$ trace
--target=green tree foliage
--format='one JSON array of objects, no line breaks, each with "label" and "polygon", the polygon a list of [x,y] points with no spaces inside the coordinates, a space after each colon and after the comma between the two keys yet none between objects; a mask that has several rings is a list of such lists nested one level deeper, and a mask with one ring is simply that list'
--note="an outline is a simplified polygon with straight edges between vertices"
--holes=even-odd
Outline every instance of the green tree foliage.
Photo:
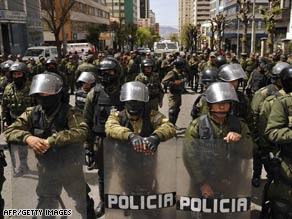
[{"label": "green tree foliage", "polygon": [[269,8],[265,8],[261,6],[259,9],[260,13],[263,17],[266,25],[266,28],[265,29],[268,35],[268,37],[267,44],[269,49],[269,53],[273,53],[274,42],[276,31],[276,23],[275,18],[279,15],[281,14],[280,1],[281,0],[270,0],[269,3]]},{"label": "green tree foliage", "polygon": [[151,45],[152,41],[152,37],[151,32],[149,28],[138,28],[137,32],[136,33],[136,43],[139,47],[143,47],[145,45]]},{"label": "green tree foliage", "polygon": [[252,19],[251,6],[251,4],[250,0],[237,0],[237,4],[239,8],[238,12],[237,13],[237,18],[241,21],[243,25],[242,36],[242,52],[245,53],[247,52],[247,35],[248,25],[249,23]]},{"label": "green tree foliage", "polygon": [[191,51],[192,54],[195,51],[197,51],[198,39],[200,35],[200,26],[198,25],[195,26],[195,25],[190,24],[186,26],[183,29],[182,41],[184,45],[186,51]]}]

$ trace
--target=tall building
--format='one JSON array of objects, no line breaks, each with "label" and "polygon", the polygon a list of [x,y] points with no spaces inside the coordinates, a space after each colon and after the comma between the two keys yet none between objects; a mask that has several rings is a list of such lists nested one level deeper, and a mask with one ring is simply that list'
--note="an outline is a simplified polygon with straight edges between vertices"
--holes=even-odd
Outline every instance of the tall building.
[{"label": "tall building", "polygon": [[150,13],[149,15],[150,9],[150,5],[149,0],[137,0],[137,18],[140,19],[140,18],[142,19],[146,19],[150,17]]},{"label": "tall building", "polygon": [[106,4],[106,5],[109,9],[111,19],[120,23],[123,25],[128,24],[137,24],[137,1],[135,0],[105,0]]},{"label": "tall building", "polygon": [[[93,0],[78,0],[71,9],[68,14],[67,19],[68,20],[65,25],[66,37],[67,42],[75,42],[86,41],[86,36],[88,33],[88,27],[91,25],[102,24],[109,25],[109,9],[105,4],[103,0],[98,2]],[[44,41],[54,43],[55,39],[53,34],[46,23],[43,21],[44,33]],[[60,1],[57,1],[55,7],[56,7],[56,11],[60,10],[61,5]],[[60,35],[60,39],[62,40],[62,35]],[[62,1],[68,1],[64,0]]]},{"label": "tall building", "polygon": [[179,36],[182,36],[183,31],[184,27],[194,23],[193,8],[193,0],[179,0]]},{"label": "tall building", "polygon": [[[210,0],[193,0],[193,23],[194,25],[201,24],[210,18]],[[213,0],[212,2],[214,2]]]},{"label": "tall building", "polygon": [[1,34],[0,39],[0,51],[6,55],[11,54],[23,54],[28,46],[34,45],[38,45],[43,42],[42,33],[42,27],[40,17],[40,11],[39,0],[0,0],[0,30]]},{"label": "tall building", "polygon": [[[229,1],[226,1],[226,6],[225,4],[223,12],[227,15],[225,24],[223,43],[223,48],[230,50],[236,53],[241,51],[241,44],[243,25],[237,18],[236,16],[238,9],[237,0],[233,0]],[[261,14],[260,14],[258,10],[255,10],[255,20],[256,46],[255,51],[260,52],[260,38],[268,36],[265,32],[265,24]],[[264,7],[268,7],[268,0],[255,0],[255,8],[259,8],[260,6]],[[247,48],[249,53],[251,46],[251,42],[252,30],[251,23],[248,27],[248,41],[247,39],[248,44]]]}]

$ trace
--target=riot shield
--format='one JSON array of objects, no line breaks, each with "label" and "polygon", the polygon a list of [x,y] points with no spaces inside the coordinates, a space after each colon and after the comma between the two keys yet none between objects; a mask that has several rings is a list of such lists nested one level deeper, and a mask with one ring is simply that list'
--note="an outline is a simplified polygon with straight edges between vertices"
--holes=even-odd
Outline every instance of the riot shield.
[{"label": "riot shield", "polygon": [[196,140],[188,141],[181,139],[178,144],[177,177],[177,218],[184,219],[196,218],[205,219],[250,219],[251,190],[252,156],[252,146],[242,139],[239,143],[227,143],[222,140]]},{"label": "riot shield", "polygon": [[106,219],[120,219],[124,218],[139,219],[153,218],[154,219],[170,219],[175,218],[175,189],[176,157],[176,142],[174,139],[160,144],[155,154],[151,156],[134,151],[128,142],[123,142],[107,138],[104,142],[104,162],[105,184],[105,203],[106,207],[105,216]]},{"label": "riot shield", "polygon": [[48,219],[57,218],[70,218],[74,219],[79,218],[87,218],[86,213],[86,186],[83,171],[84,152],[81,144],[73,144],[50,148],[48,151],[41,155],[37,154],[26,145],[17,145],[11,144],[11,152],[15,159],[15,167],[19,170],[24,167],[27,169],[23,172],[17,171],[17,174],[12,174],[12,211],[4,210],[4,214],[13,218],[44,218]]}]

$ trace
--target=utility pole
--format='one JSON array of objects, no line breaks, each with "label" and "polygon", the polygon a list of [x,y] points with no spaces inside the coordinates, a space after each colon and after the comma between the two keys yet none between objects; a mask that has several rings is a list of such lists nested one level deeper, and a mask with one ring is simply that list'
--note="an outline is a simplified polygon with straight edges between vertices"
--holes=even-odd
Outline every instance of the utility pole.
[{"label": "utility pole", "polygon": [[253,0],[253,13],[252,28],[251,43],[251,53],[255,53],[255,45],[256,37],[255,22],[255,0]]},{"label": "utility pole", "polygon": [[[63,47],[63,56],[65,56],[67,52],[67,43],[66,28],[66,22],[67,21],[65,21],[62,27],[62,31]],[[64,4],[64,0],[61,0],[61,7],[62,7],[61,11],[63,11],[65,6]],[[61,14],[63,14],[62,12]],[[66,20],[66,18],[64,19]]]}]

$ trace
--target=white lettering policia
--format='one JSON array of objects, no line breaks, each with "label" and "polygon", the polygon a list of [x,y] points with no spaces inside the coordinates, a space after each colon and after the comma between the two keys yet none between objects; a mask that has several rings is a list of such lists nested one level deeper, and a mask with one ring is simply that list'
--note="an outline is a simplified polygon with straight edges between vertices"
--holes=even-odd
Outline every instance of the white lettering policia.
[{"label": "white lettering policia", "polygon": [[250,208],[250,198],[236,198],[214,199],[198,198],[184,197],[180,197],[180,198],[177,203],[177,210],[186,211],[200,212],[207,213],[226,213],[243,212],[248,211]]},{"label": "white lettering policia", "polygon": [[135,210],[154,209],[165,208],[173,206],[175,203],[175,193],[167,193],[165,194],[157,194],[141,196],[129,195],[117,195],[111,194],[105,195],[106,202],[107,208],[112,209],[116,209]]}]

